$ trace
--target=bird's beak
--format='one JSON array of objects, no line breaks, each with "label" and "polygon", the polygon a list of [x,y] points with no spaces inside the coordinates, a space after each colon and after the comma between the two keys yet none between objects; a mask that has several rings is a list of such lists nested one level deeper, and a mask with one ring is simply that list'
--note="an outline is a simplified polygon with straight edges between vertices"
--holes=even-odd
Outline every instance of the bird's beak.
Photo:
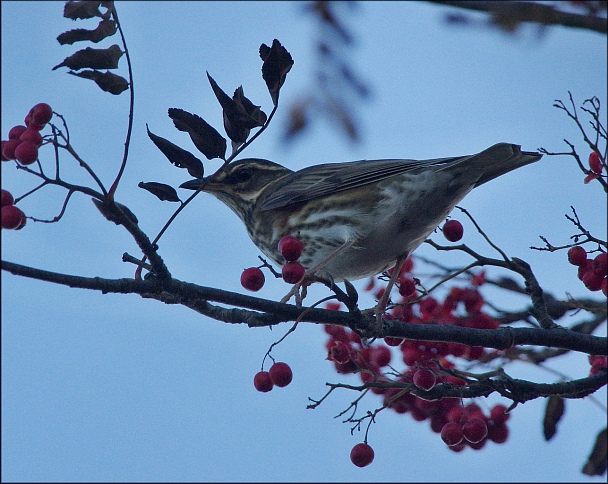
[{"label": "bird's beak", "polygon": [[182,184],[181,184],[179,188],[183,188],[193,190],[198,190],[203,189],[206,184],[207,186],[208,180],[208,178],[199,178],[201,179],[196,179],[190,180]]}]

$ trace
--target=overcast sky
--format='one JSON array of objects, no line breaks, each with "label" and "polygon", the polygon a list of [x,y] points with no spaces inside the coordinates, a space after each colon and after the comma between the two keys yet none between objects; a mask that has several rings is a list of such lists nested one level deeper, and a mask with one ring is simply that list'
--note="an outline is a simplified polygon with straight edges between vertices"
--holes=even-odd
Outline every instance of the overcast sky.
[{"label": "overcast sky", "polygon": [[[359,470],[349,461],[349,450],[365,436],[335,418],[357,395],[336,391],[317,410],[307,410],[308,397],[321,398],[328,382],[359,380],[337,375],[325,357],[326,336],[320,326],[303,324],[272,352],[276,359],[289,363],[295,375],[291,386],[261,395],[251,383],[269,346],[283,335],[290,325],[255,330],[209,320],[183,307],[168,306],[131,295],[105,295],[15,277],[2,273],[2,481],[11,481],[553,481],[604,482],[582,476],[580,470],[605,419],[605,411],[590,399],[567,402],[566,415],[553,442],[543,441],[541,422],[545,402],[539,399],[518,407],[509,421],[511,436],[505,445],[488,444],[480,451],[451,452],[428,427],[406,415],[382,412],[368,435],[377,457],[371,466]],[[242,84],[246,95],[269,113],[272,104],[260,75],[259,45],[279,39],[296,60],[281,94],[281,109],[267,131],[244,154],[269,159],[295,169],[319,163],[381,158],[431,158],[471,154],[503,141],[521,144],[524,150],[568,151],[563,138],[575,143],[585,159],[588,154],[573,123],[551,104],[572,92],[578,104],[595,94],[606,104],[606,36],[557,26],[541,32],[528,26],[513,37],[484,28],[454,28],[442,21],[447,9],[420,2],[364,2],[346,16],[357,40],[349,55],[358,74],[370,85],[373,96],[357,105],[363,141],[353,145],[322,119],[303,138],[288,146],[281,142],[288,106],[313,87],[315,25],[298,2],[130,2],[117,5],[133,62],[136,102],[133,138],[127,170],[117,197],[137,214],[142,228],[153,237],[176,208],[135,187],[139,181],[161,181],[178,187],[189,175],[171,166],[146,137],[145,122],[156,133],[194,151],[186,135],[175,130],[166,113],[171,106],[197,113],[220,129],[221,111],[204,75],[207,70],[227,93]],[[63,2],[2,2],[2,139],[37,102],[47,102],[67,119],[74,147],[109,186],[121,161],[128,110],[128,95],[111,96],[87,81],[50,69],[83,45],[61,46],[54,40],[61,31],[93,25],[62,19]],[[595,184],[583,185],[584,176],[569,157],[546,157],[540,162],[513,172],[474,191],[462,203],[506,253],[529,261],[545,289],[559,298],[589,296],[563,253],[530,251],[544,235],[556,245],[567,244],[574,229],[564,217],[574,205],[586,227],[601,237],[606,233],[606,196]],[[28,224],[22,231],[2,231],[2,259],[60,272],[114,278],[133,277],[133,267],[121,262],[122,252],[139,253],[125,231],[103,219],[86,196],[74,196],[60,224]],[[210,196],[202,195],[178,218],[161,241],[161,253],[175,278],[240,292],[240,271],[257,263],[258,252],[234,214]],[[49,188],[19,203],[28,216],[51,218],[60,211],[63,192]],[[571,379],[586,376],[589,367],[583,355],[563,357],[547,366]],[[1,186],[19,196],[34,185],[32,179],[3,162]],[[554,383],[560,375],[521,364],[508,367],[510,376]],[[450,266],[467,260],[423,246],[418,252]],[[62,157],[62,174],[71,181],[87,182],[73,159]],[[279,281],[269,281],[258,296],[278,300],[289,288]],[[465,224],[466,242],[487,254],[492,254],[461,215],[455,216]],[[373,411],[382,401],[370,394],[360,406]],[[500,302],[521,309],[527,301],[517,298]],[[477,403],[485,407],[507,400],[493,397]],[[52,151],[47,147],[40,158],[52,164]],[[111,37],[99,45],[106,47],[119,40]],[[606,404],[605,388],[595,398]],[[219,166],[209,161],[207,173]],[[562,322],[571,325],[580,315]]]}]

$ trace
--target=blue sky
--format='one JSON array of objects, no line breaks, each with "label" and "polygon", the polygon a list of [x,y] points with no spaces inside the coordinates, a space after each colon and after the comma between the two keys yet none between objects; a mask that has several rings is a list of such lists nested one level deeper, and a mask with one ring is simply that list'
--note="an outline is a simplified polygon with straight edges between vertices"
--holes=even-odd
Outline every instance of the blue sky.
[{"label": "blue sky", "polygon": [[[356,395],[337,391],[318,410],[306,410],[308,397],[321,398],[327,383],[341,380],[326,360],[322,327],[302,324],[272,354],[293,367],[292,385],[261,395],[251,384],[266,351],[291,325],[255,330],[208,320],[182,307],[172,307],[130,295],[104,295],[2,274],[2,480],[7,481],[427,481],[604,481],[582,477],[579,471],[606,416],[591,399],[569,402],[556,439],[545,444],[541,430],[543,400],[522,404],[511,417],[509,442],[457,454],[447,449],[426,423],[384,411],[368,435],[377,457],[365,470],[353,467],[347,455],[364,436],[334,418]],[[606,104],[606,36],[558,27],[539,33],[531,27],[512,37],[490,30],[451,28],[442,21],[447,9],[419,2],[364,2],[348,16],[358,42],[351,55],[356,71],[372,86],[373,98],[357,106],[364,138],[353,146],[322,119],[302,139],[287,147],[280,140],[288,106],[313,85],[315,25],[296,2],[130,2],[117,4],[134,66],[136,103],[134,131],[129,163],[117,197],[137,214],[143,229],[153,236],[175,209],[136,187],[138,181],[161,181],[177,186],[189,176],[171,166],[146,137],[145,127],[191,150],[186,134],[175,131],[166,113],[169,106],[194,111],[219,128],[222,114],[204,75],[207,70],[227,93],[242,84],[246,95],[269,112],[272,105],[260,75],[259,45],[278,38],[296,60],[281,94],[282,107],[267,131],[244,154],[269,159],[295,169],[318,163],[380,158],[431,158],[470,154],[502,141],[521,144],[525,150],[565,151],[564,137],[588,154],[574,125],[551,104],[571,91],[578,103],[596,94]],[[32,105],[44,101],[66,117],[75,148],[108,185],[118,169],[127,120],[128,97],[104,94],[91,83],[50,69],[81,46],[59,46],[54,38],[65,30],[85,26],[62,18],[63,2],[2,2],[2,136],[22,120]],[[505,252],[530,262],[544,288],[560,298],[588,296],[564,254],[530,251],[542,234],[557,245],[567,243],[574,229],[564,217],[574,205],[586,227],[600,236],[606,232],[606,197],[596,186],[582,184],[583,176],[570,157],[545,157],[542,161],[502,177],[474,191],[462,203]],[[124,251],[138,255],[134,242],[119,228],[104,221],[87,197],[75,196],[60,224],[28,224],[22,231],[2,231],[2,259],[60,272],[116,278],[132,276],[133,268],[120,261]],[[240,292],[239,276],[243,268],[256,265],[258,252],[231,211],[209,196],[199,196],[161,240],[161,253],[175,278]],[[509,369],[511,376],[553,382],[557,372],[580,378],[589,370],[584,356],[568,356],[549,364],[549,371],[516,364]],[[63,199],[59,190],[48,190],[19,203],[28,215],[49,219],[58,213]],[[2,187],[20,195],[33,185],[29,178],[3,162]],[[452,266],[467,260],[423,246],[418,253]],[[285,284],[271,280],[258,295],[277,300],[288,291]],[[482,251],[489,251],[465,219],[457,216],[465,224],[466,242]],[[64,157],[64,174],[73,181],[87,181],[73,161]],[[501,300],[501,304],[524,307],[525,299]],[[366,408],[375,409],[381,402],[370,396]],[[606,404],[605,388],[595,398]]]}]

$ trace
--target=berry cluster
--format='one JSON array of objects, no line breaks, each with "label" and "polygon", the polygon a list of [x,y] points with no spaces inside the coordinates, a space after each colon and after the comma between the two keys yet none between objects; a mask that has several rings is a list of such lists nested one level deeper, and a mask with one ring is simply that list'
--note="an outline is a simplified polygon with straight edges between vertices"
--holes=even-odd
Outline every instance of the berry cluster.
[{"label": "berry cluster", "polygon": [[506,411],[506,406],[498,404],[492,408],[488,416],[484,415],[480,407],[473,402],[463,407],[459,406],[454,407],[447,412],[447,422],[441,427],[440,434],[442,439],[450,449],[456,452],[460,452],[467,446],[477,450],[482,448],[488,440],[499,444],[506,442],[509,432],[506,422],[510,416]]},{"label": "berry cluster", "polygon": [[608,255],[604,252],[600,252],[594,259],[589,259],[586,250],[581,246],[573,246],[568,251],[568,260],[570,264],[578,267],[578,277],[590,291],[597,291],[601,290],[605,296],[608,296]]},{"label": "berry cluster", "polygon": [[[506,442],[508,435],[506,407],[497,404],[485,416],[478,404],[472,403],[464,406],[459,398],[445,398],[434,401],[428,401],[414,395],[406,389],[409,384],[427,392],[439,383],[464,386],[467,382],[450,374],[450,370],[456,366],[450,359],[463,358],[469,361],[479,360],[488,354],[486,349],[457,343],[406,340],[398,338],[384,338],[384,344],[364,345],[356,333],[340,326],[326,325],[325,330],[330,337],[326,345],[328,353],[327,359],[333,362],[338,373],[358,373],[363,382],[369,384],[373,393],[382,395],[385,406],[400,414],[408,413],[417,421],[430,420],[431,429],[442,437],[452,451],[460,451],[467,447],[481,449],[488,440],[498,443]],[[472,278],[470,287],[453,287],[442,302],[430,296],[414,301],[416,294],[415,280],[409,275],[413,268],[413,260],[407,259],[398,278],[400,299],[385,317],[396,319],[413,324],[447,324],[480,329],[497,329],[500,323],[482,311],[485,301],[478,288],[485,282],[485,273],[481,272]],[[373,449],[366,443],[357,445],[350,454],[354,465],[369,464],[373,458]],[[388,367],[394,355],[390,347],[398,347],[406,368],[396,378],[394,364]],[[326,309],[340,310],[340,303],[326,303]],[[390,383],[396,380],[404,386],[399,388],[391,387]],[[374,291],[374,282],[371,278],[366,290]],[[375,293],[376,298],[381,298],[383,288]]]},{"label": "berry cluster", "polygon": [[1,145],[1,149],[2,161],[16,160],[22,165],[28,165],[34,163],[38,158],[38,149],[42,145],[43,139],[40,132],[51,119],[53,114],[52,108],[47,103],[40,103],[32,107],[25,119],[25,126],[21,125],[17,125],[10,129],[8,136],[9,140],[2,140]]},{"label": "berry cluster", "polygon": [[20,230],[26,225],[26,217],[22,210],[14,205],[14,198],[10,192],[2,189],[1,194],[1,227],[4,229],[13,229]]},{"label": "berry cluster", "polygon": [[[291,236],[287,236],[280,239],[278,245],[278,249],[287,262],[283,267],[282,274],[283,278],[287,283],[294,284],[300,281],[304,275],[305,270],[301,264],[295,261],[300,257],[304,247],[304,244],[296,238]],[[287,386],[292,380],[293,376],[292,371],[289,365],[283,362],[275,362],[268,371],[260,371],[254,377],[254,387],[261,392],[270,392],[274,386],[281,387]],[[263,273],[259,267],[246,268],[241,277],[241,283],[244,288],[249,290],[256,291],[260,289],[264,285],[265,279]]]},{"label": "berry cluster", "polygon": [[282,267],[282,276],[284,281],[289,284],[296,284],[304,277],[305,271],[304,267],[297,261],[301,255],[305,245],[298,239],[292,236],[286,236],[281,238],[278,244],[278,250],[286,260],[286,264]]},{"label": "berry cluster", "polygon": [[293,376],[292,370],[288,364],[283,362],[275,362],[268,371],[259,371],[254,377],[254,387],[260,392],[270,392],[274,386],[280,387],[284,387],[291,383]]},{"label": "berry cluster", "polygon": [[[286,283],[293,284],[300,282],[305,274],[305,268],[297,261],[301,255],[305,245],[298,239],[292,236],[285,236],[280,239],[278,243],[278,250],[286,261],[282,269],[282,278]],[[252,291],[257,291],[261,289],[265,282],[265,277],[260,267],[252,267],[244,270],[241,276],[241,285],[246,289]]]},{"label": "berry cluster", "polygon": [[[15,160],[21,165],[26,166],[35,162],[38,158],[38,151],[43,142],[43,138],[40,132],[52,118],[53,112],[51,107],[45,103],[40,103],[32,107],[24,120],[25,125],[18,125],[11,128],[8,134],[8,140],[2,140],[0,151],[2,162]],[[2,193],[1,214],[1,228],[21,230],[26,225],[26,217],[23,211],[14,205],[14,198],[11,193],[3,189]]]}]

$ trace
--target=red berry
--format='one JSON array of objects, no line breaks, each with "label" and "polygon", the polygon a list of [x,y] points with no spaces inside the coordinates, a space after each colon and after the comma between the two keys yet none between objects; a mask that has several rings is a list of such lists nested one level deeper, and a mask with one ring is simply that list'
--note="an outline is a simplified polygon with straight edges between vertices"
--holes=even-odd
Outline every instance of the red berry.
[{"label": "red berry", "polygon": [[292,380],[293,376],[292,371],[289,365],[283,362],[275,362],[271,367],[269,371],[270,377],[274,385],[280,387],[284,387],[288,385]]},{"label": "red berry", "polygon": [[400,346],[404,340],[402,339],[404,338],[392,337],[384,337],[384,341],[388,346],[397,347],[395,346]]},{"label": "red berry", "polygon": [[30,129],[38,130],[38,131],[42,130],[45,126],[45,124],[38,124],[34,122],[33,117],[33,108],[32,108],[24,120],[26,126]]},{"label": "red berry", "polygon": [[442,378],[443,382],[445,383],[449,383],[453,385],[460,386],[466,386],[466,382],[463,380],[457,377],[451,375],[447,375]]},{"label": "red berry", "polygon": [[44,125],[48,123],[51,119],[53,114],[52,108],[48,104],[44,103],[39,103],[34,106],[30,111],[31,115],[31,120],[33,124],[40,125]]},{"label": "red berry", "polygon": [[602,282],[601,289],[604,295],[608,297],[608,278],[604,278]]},{"label": "red berry", "polygon": [[372,347],[370,355],[370,359],[373,363],[379,367],[383,367],[388,365],[391,360],[391,352],[388,347],[383,345],[378,345],[380,346]]},{"label": "red berry", "polygon": [[588,358],[589,362],[592,366],[605,367],[607,366],[607,362],[608,358],[607,356],[599,355],[589,355]]},{"label": "red berry", "polygon": [[248,290],[252,291],[256,291],[260,290],[263,286],[265,282],[265,278],[263,273],[260,268],[254,267],[250,267],[252,268],[245,269],[241,275],[241,283],[242,287]]},{"label": "red berry", "polygon": [[21,222],[19,226],[17,226],[15,230],[20,230],[24,228],[26,224],[27,220],[26,216],[24,215],[22,218]]},{"label": "red berry", "polygon": [[486,437],[488,433],[488,429],[486,424],[484,420],[477,417],[474,417],[467,420],[463,426],[462,430],[464,438],[471,443],[477,443],[481,441]]},{"label": "red berry", "polygon": [[402,353],[403,357],[402,358],[405,364],[412,367],[415,363],[423,358],[423,353],[420,349],[412,347],[402,347]]},{"label": "red berry", "polygon": [[453,422],[458,424],[460,423],[463,416],[463,411],[462,407],[458,406],[451,408],[446,415],[448,422]]},{"label": "red berry", "polygon": [[339,364],[345,364],[351,360],[351,350],[350,346],[345,343],[341,341],[330,341],[328,348],[328,353],[327,360],[333,361]]},{"label": "red berry", "polygon": [[603,169],[603,166],[598,153],[594,151],[590,153],[589,158],[589,166],[591,170],[597,174],[601,174]]},{"label": "red berry", "polygon": [[448,220],[444,225],[442,230],[445,238],[449,241],[454,242],[458,241],[462,238],[464,230],[462,225],[459,221],[455,220]]},{"label": "red berry", "polygon": [[19,208],[14,205],[7,205],[2,207],[1,208],[1,227],[5,229],[18,229],[25,225],[25,215]]},{"label": "red berry", "polygon": [[588,270],[582,277],[582,281],[587,288],[591,291],[597,291],[601,290],[602,286],[602,282],[604,278],[592,270]]},{"label": "red berry", "polygon": [[2,156],[8,160],[12,160],[16,159],[15,155],[15,151],[17,147],[21,144],[21,139],[9,139],[8,141],[4,141],[2,149]]},{"label": "red berry", "polygon": [[14,204],[14,198],[10,192],[6,190],[2,189],[1,192],[1,207]]},{"label": "red berry", "polygon": [[447,422],[443,427],[441,431],[441,437],[444,442],[449,446],[454,446],[460,444],[464,439],[463,432],[459,424],[452,422]]},{"label": "red berry", "polygon": [[285,282],[290,284],[294,284],[300,281],[304,277],[305,271],[304,267],[298,262],[288,262],[283,266],[282,271],[282,275]]},{"label": "red berry", "polygon": [[469,313],[474,313],[480,311],[485,302],[483,296],[476,290],[467,288],[463,290],[462,297],[462,301],[464,302],[465,308]]},{"label": "red berry", "polygon": [[467,446],[465,442],[464,441],[459,444],[453,446],[449,446],[448,449],[457,453],[463,451]]},{"label": "red berry", "polygon": [[324,325],[324,331],[334,339],[344,341],[347,339],[346,333],[345,329],[341,326],[335,325]]},{"label": "red berry", "polygon": [[607,356],[597,355],[589,355],[589,362],[591,365],[590,375],[594,375],[600,373],[601,371],[605,371],[608,364],[608,360]]},{"label": "red berry", "polygon": [[486,279],[486,272],[487,271],[483,270],[471,278],[471,285],[476,286],[480,286],[484,284]]},{"label": "red berry", "polygon": [[41,146],[43,139],[39,132],[39,131],[29,128],[23,132],[19,138],[22,141],[29,141],[33,143],[37,146]]},{"label": "red berry", "polygon": [[22,125],[17,125],[10,129],[8,136],[9,139],[19,139],[22,133],[27,130],[27,127]]},{"label": "red berry", "polygon": [[342,303],[338,302],[326,302],[325,305],[325,307],[327,310],[338,311],[341,309],[342,305]]},{"label": "red berry", "polygon": [[464,413],[467,418],[470,418],[481,415],[483,418],[483,414],[481,409],[479,405],[475,403],[470,403],[464,407],[463,410]]},{"label": "red berry", "polygon": [[359,443],[353,447],[350,453],[350,458],[352,463],[358,467],[364,467],[368,465],[373,461],[374,457],[374,452],[371,446],[365,443]]},{"label": "red berry", "polygon": [[483,356],[485,355],[485,351],[483,347],[470,347],[469,352],[469,354],[465,357],[471,361],[478,360]]},{"label": "red berry", "polygon": [[404,297],[407,297],[414,294],[416,290],[416,285],[414,279],[410,277],[404,277],[399,279],[399,294]]},{"label": "red berry", "polygon": [[269,372],[263,371],[259,371],[254,377],[254,386],[258,392],[267,392],[271,391],[273,387],[273,383],[270,377]]},{"label": "red berry", "polygon": [[584,276],[587,272],[592,272],[593,262],[591,259],[586,259],[578,268],[577,272],[577,276],[581,282]]},{"label": "red berry", "polygon": [[593,260],[592,270],[597,274],[604,277],[608,275],[608,254],[602,252],[598,255]]},{"label": "red berry", "polygon": [[6,161],[10,161],[9,158],[5,157],[3,153],[5,145],[7,142],[7,140],[2,140],[1,142],[0,153],[1,159],[3,162]]},{"label": "red berry", "polygon": [[491,440],[496,443],[504,443],[508,439],[509,431],[507,425],[504,423],[498,424],[488,425],[488,433],[487,437]]},{"label": "red berry", "polygon": [[300,240],[295,237],[291,236],[285,236],[280,239],[278,246],[278,250],[282,255],[288,262],[292,262],[298,260],[301,255],[304,248],[304,244]]},{"label": "red berry", "polygon": [[439,305],[438,301],[434,298],[430,296],[427,296],[419,302],[419,308],[422,316],[425,317],[432,316],[435,311]]},{"label": "red berry", "polygon": [[587,253],[583,247],[579,246],[573,246],[568,251],[568,260],[570,264],[577,266],[581,266],[587,259]]},{"label": "red berry", "polygon": [[490,419],[496,424],[504,423],[509,419],[510,415],[509,413],[506,413],[507,408],[504,405],[498,404],[491,409],[490,414]]},{"label": "red berry", "polygon": [[430,421],[431,430],[436,433],[440,433],[443,427],[447,421],[445,414],[441,413],[437,413],[432,415],[431,416],[431,423]]},{"label": "red berry", "polygon": [[413,381],[414,385],[426,391],[428,391],[434,387],[436,383],[436,377],[434,373],[428,369],[424,368],[416,370],[413,376]]},{"label": "red berry", "polygon": [[16,147],[15,152],[15,156],[18,162],[23,165],[28,165],[34,163],[38,158],[38,146],[34,143],[30,141],[23,141]]}]

